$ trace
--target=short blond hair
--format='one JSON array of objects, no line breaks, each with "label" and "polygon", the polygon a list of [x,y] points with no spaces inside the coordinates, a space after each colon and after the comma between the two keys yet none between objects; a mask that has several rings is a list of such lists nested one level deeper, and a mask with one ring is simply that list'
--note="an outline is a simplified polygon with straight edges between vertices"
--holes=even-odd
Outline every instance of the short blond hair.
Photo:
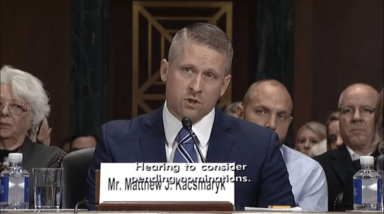
[{"label": "short blond hair", "polygon": [[319,141],[320,142],[325,139],[326,139],[326,127],[322,124],[318,122],[308,122],[305,124],[300,128],[296,137],[296,146],[297,148],[297,143],[300,139],[301,132],[306,129],[308,129],[314,132],[320,138]]},{"label": "short blond hair", "polygon": [[224,32],[218,27],[214,25],[206,23],[194,23],[183,28],[176,33],[172,40],[168,56],[168,61],[171,62],[176,56],[180,54],[182,46],[186,41],[191,41],[199,45],[205,46],[227,57],[227,62],[225,74],[228,75],[230,70],[231,65],[234,51],[230,40]]}]

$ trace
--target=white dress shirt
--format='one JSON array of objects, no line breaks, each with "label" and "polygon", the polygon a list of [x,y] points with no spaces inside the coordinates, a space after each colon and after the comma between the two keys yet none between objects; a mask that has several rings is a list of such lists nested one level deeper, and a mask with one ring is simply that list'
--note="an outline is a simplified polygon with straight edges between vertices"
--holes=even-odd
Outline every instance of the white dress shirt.
[{"label": "white dress shirt", "polygon": [[[351,157],[352,161],[357,160],[359,160],[361,156],[354,152],[350,147],[346,146],[349,153]],[[373,153],[371,151],[370,153],[365,156],[369,156]]]},{"label": "white dress shirt", "polygon": [[319,212],[328,211],[328,190],[326,177],[323,169],[319,163],[311,158],[303,154],[284,145],[280,149],[281,152],[286,165],[289,176],[289,180],[291,184],[292,188],[292,192],[296,203],[304,211],[317,211]]},{"label": "white dress shirt", "polygon": [[[165,102],[162,114],[163,114],[163,121],[166,140],[165,146],[167,159],[168,164],[173,162],[174,153],[177,147],[178,142],[177,141],[177,136],[182,127],[182,122],[180,121],[170,113],[167,107],[167,103]],[[192,125],[192,130],[196,135],[199,142],[200,142],[199,147],[203,157],[206,158],[208,147],[208,143],[213,125],[215,114],[215,107],[211,111],[198,122]],[[199,161],[201,162],[199,155],[198,156]]]},{"label": "white dress shirt", "polygon": [[346,146],[349,153],[351,157],[352,161],[357,160],[361,159],[360,158],[360,155],[356,154],[352,149],[347,146]]}]

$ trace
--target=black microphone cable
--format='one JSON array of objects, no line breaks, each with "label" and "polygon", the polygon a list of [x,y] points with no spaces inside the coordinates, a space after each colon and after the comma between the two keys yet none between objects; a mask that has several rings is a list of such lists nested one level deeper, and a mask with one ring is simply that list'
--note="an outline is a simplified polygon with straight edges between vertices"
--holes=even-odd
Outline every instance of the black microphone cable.
[{"label": "black microphone cable", "polygon": [[74,212],[74,214],[77,214],[78,210],[78,207],[85,204],[88,205],[86,204],[91,204],[96,205],[97,203],[96,202],[92,202],[87,200],[83,200],[79,202],[75,205]]},{"label": "black microphone cable", "polygon": [[183,118],[182,119],[182,124],[185,129],[189,132],[194,142],[199,154],[200,158],[203,164],[204,163],[206,162],[206,160],[202,154],[201,149],[200,151],[199,143],[198,145],[197,140],[192,133],[192,123],[190,119],[191,118],[185,117]]}]

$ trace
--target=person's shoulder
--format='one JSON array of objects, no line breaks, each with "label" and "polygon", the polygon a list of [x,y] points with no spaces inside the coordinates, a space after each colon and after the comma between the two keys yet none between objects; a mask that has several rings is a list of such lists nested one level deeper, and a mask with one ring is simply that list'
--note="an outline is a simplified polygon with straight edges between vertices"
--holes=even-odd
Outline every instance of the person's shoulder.
[{"label": "person's shoulder", "polygon": [[337,151],[338,150],[331,150],[329,151],[328,151],[320,155],[313,157],[313,159],[319,162],[326,161],[330,160],[334,155]]},{"label": "person's shoulder", "polygon": [[128,120],[126,119],[113,120],[106,123],[102,125],[102,127],[109,128],[119,128],[119,127],[123,129],[130,128],[133,126],[136,127],[142,125],[149,119],[151,115],[149,114],[143,114]]},{"label": "person's shoulder", "polygon": [[321,169],[321,166],[317,161],[310,157],[298,151],[283,145],[282,148],[285,149],[286,152],[285,153],[290,156],[290,159],[296,162],[299,162],[304,164],[307,168],[308,169]]},{"label": "person's shoulder", "polygon": [[269,137],[275,133],[273,130],[266,128],[251,122],[238,118],[228,115],[224,115],[225,119],[228,120],[231,125],[233,130],[239,135],[255,137],[256,138],[265,137]]},{"label": "person's shoulder", "polygon": [[39,154],[50,155],[54,155],[59,156],[65,154],[65,151],[56,146],[47,146],[42,144],[34,143],[33,142],[34,151],[38,152]]},{"label": "person's shoulder", "polygon": [[106,123],[101,126],[101,130],[109,134],[133,133],[137,133],[146,125],[144,124],[148,124],[150,120],[152,115],[150,114],[143,114],[128,120],[124,119],[117,120],[113,120]]},{"label": "person's shoulder", "polygon": [[328,166],[333,160],[337,155],[338,157],[340,152],[339,149],[335,149],[337,150],[331,150],[324,153],[320,155],[313,157],[313,159],[317,161],[323,168],[323,169],[328,168],[325,166]]}]

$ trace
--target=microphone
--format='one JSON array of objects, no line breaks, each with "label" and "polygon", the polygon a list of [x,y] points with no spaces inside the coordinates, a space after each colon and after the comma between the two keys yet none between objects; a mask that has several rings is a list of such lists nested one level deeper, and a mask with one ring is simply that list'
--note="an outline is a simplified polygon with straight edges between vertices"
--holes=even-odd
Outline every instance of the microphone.
[{"label": "microphone", "polygon": [[200,158],[202,162],[203,163],[207,162],[206,161],[202,154],[202,153],[196,139],[192,133],[192,123],[190,119],[191,118],[185,117],[183,117],[182,120],[182,124],[185,129],[189,132],[194,142],[196,148],[197,148]]}]

